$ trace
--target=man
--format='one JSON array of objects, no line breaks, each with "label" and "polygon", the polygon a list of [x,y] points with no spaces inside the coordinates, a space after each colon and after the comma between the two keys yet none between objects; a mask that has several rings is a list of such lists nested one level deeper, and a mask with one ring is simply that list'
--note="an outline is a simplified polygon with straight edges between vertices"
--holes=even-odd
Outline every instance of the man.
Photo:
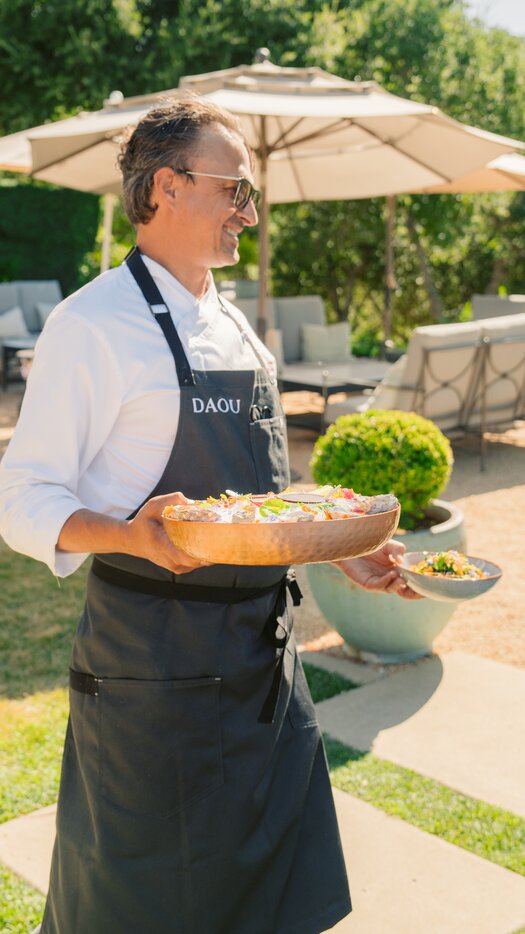
[{"label": "man", "polygon": [[[120,268],[111,270],[65,300],[49,319],[38,346],[17,430],[1,467],[2,534],[12,547],[45,562],[58,577],[71,573],[93,552],[85,609],[73,645],[70,674],[70,714],[64,754],[50,889],[42,926],[42,934],[315,934],[332,927],[351,907],[320,734],[291,632],[288,592],[298,596],[283,567],[202,566],[169,543],[160,519],[164,505],[234,489],[245,492],[283,489],[289,482],[284,423],[271,358],[236,308],[218,299],[209,270],[237,262],[239,233],[257,222],[251,156],[234,117],[198,99],[181,99],[149,112],[124,145],[120,160],[126,209],[137,230],[137,247]],[[362,586],[409,595],[393,561],[401,546],[391,543],[373,557],[340,564]]]}]

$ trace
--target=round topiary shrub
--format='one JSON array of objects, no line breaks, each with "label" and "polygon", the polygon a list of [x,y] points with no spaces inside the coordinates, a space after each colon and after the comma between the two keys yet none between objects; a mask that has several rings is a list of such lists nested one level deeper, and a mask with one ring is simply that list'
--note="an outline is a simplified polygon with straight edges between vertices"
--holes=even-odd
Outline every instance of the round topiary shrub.
[{"label": "round topiary shrub", "polygon": [[391,410],[370,410],[365,413],[341,416],[315,444],[310,465],[315,481],[320,484],[341,484],[367,496],[393,492],[401,503],[401,525],[406,529],[413,528],[424,515],[423,510],[445,487],[450,476],[453,460],[451,445],[438,427],[431,421],[413,413]]}]

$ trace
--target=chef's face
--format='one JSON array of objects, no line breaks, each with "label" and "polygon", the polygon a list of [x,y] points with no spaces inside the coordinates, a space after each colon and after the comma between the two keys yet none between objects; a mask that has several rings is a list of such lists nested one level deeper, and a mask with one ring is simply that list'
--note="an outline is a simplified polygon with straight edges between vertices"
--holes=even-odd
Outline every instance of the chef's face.
[{"label": "chef's face", "polygon": [[193,261],[209,269],[232,265],[239,260],[238,246],[240,235],[245,226],[255,225],[259,217],[252,199],[242,208],[234,206],[237,178],[242,177],[254,184],[249,155],[242,141],[219,124],[205,129],[202,133],[197,153],[185,168],[191,172],[215,175],[232,176],[232,179],[209,178],[198,175],[181,175],[176,197],[176,215],[178,224],[184,224],[185,242]]}]

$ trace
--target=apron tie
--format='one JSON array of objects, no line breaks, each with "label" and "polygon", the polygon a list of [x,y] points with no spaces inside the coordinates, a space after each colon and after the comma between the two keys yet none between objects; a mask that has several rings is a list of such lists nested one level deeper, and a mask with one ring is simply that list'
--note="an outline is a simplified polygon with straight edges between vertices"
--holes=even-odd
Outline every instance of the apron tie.
[{"label": "apron tie", "polygon": [[285,649],[291,635],[293,624],[293,616],[288,609],[287,595],[289,591],[294,606],[299,606],[303,595],[297,582],[295,572],[292,570],[287,573],[280,588],[274,610],[266,623],[265,630],[266,634],[276,651],[275,655],[274,670],[269,692],[264,702],[258,718],[259,723],[273,723],[278,703],[283,675]]}]

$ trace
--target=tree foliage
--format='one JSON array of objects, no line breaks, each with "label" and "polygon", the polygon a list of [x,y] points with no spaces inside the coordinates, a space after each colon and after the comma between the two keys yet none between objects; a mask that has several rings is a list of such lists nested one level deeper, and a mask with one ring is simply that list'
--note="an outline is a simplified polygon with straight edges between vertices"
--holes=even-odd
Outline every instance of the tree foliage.
[{"label": "tree foliage", "polygon": [[[461,0],[84,0],[13,0],[0,6],[0,80],[3,90],[0,112],[0,132],[7,133],[86,109],[97,109],[114,88],[128,96],[176,87],[182,74],[206,72],[251,62],[257,46],[270,46],[273,61],[283,65],[318,65],[350,79],[374,80],[393,93],[437,105],[454,118],[506,135],[525,138],[525,45],[521,39],[468,18]],[[396,286],[393,306],[395,335],[402,342],[413,325],[440,317],[457,318],[473,292],[502,290],[525,292],[525,193],[482,196],[422,196],[398,198],[395,235]],[[273,285],[276,293],[321,292],[334,319],[350,316],[354,332],[366,342],[379,333],[384,290],[384,199],[289,205],[272,208]],[[253,267],[255,240],[250,231],[243,249],[243,272]],[[97,251],[92,249],[82,265],[82,277],[96,271]],[[118,260],[132,232],[121,223],[122,245],[113,251]]]}]

